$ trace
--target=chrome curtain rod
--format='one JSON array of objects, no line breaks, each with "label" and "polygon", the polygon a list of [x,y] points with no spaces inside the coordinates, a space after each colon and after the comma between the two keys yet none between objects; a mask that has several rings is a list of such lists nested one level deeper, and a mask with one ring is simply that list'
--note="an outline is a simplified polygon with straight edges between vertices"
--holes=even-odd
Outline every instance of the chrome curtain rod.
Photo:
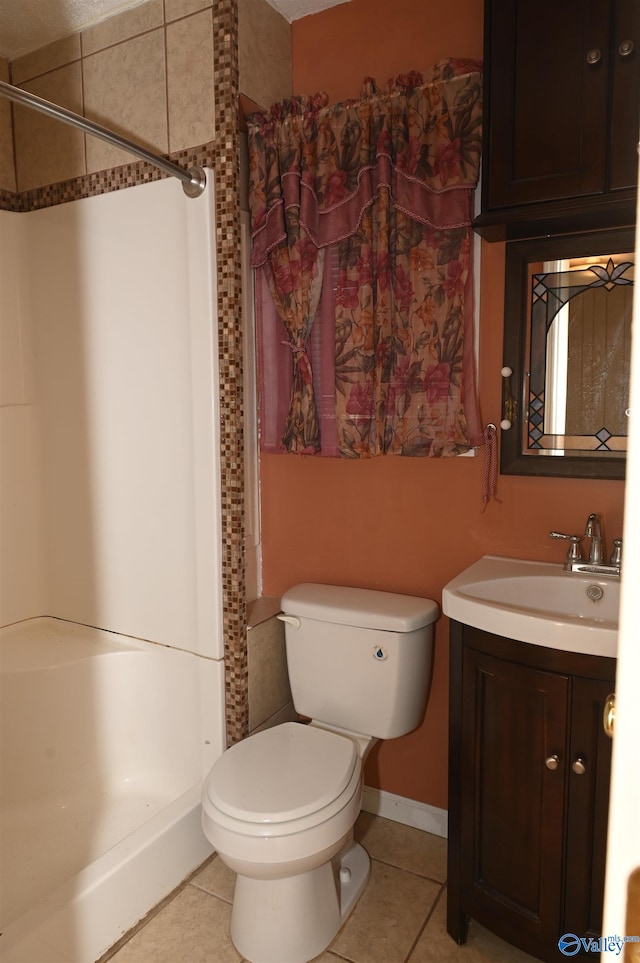
[{"label": "chrome curtain rod", "polygon": [[84,117],[22,89],[0,81],[0,95],[20,104],[24,105],[86,132],[139,157],[168,174],[181,180],[184,193],[189,197],[194,198],[202,194],[206,185],[206,174],[201,167],[191,167],[186,170],[137,144]]}]

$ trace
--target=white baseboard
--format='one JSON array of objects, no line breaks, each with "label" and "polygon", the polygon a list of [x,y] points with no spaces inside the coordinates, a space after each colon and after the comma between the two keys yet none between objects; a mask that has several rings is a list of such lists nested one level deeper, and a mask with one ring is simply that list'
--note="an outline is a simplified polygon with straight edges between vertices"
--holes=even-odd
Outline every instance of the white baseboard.
[{"label": "white baseboard", "polygon": [[430,805],[378,789],[365,786],[363,790],[363,811],[399,822],[412,827],[446,838],[448,834],[448,811]]}]

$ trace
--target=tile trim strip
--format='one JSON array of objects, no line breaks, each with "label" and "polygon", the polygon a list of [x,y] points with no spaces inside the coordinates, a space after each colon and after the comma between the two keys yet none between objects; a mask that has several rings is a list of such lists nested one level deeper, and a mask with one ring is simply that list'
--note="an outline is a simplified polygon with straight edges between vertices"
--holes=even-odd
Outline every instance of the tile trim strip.
[{"label": "tile trim strip", "polygon": [[[106,169],[53,184],[31,189],[20,193],[0,190],[0,210],[27,212],[135,186],[161,179],[166,179],[168,175],[142,160],[128,164]],[[213,141],[201,146],[164,155],[166,159],[178,164],[186,169],[191,166],[215,167],[215,145]]]},{"label": "tile trim strip", "polygon": [[223,614],[225,645],[225,675],[227,744],[231,745],[247,735],[249,729],[247,634],[244,541],[244,478],[241,229],[239,194],[239,86],[238,59],[238,0],[218,0],[213,11],[214,81],[216,95],[216,225],[218,264],[219,359],[220,365],[221,441],[223,556]]}]

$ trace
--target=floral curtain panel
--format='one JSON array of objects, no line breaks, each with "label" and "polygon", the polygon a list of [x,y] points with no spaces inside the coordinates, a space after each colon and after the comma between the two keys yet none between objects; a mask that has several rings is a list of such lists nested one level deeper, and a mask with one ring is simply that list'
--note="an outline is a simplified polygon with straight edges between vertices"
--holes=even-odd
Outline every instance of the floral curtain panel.
[{"label": "floral curtain panel", "polygon": [[482,441],[476,399],[473,354],[471,223],[473,191],[478,179],[481,138],[481,76],[479,63],[449,59],[434,66],[427,79],[415,73],[399,78],[382,91],[366,80],[362,99],[328,107],[325,94],[278,104],[267,113],[253,115],[249,120],[250,200],[252,219],[252,263],[256,270],[261,401],[261,442],[263,450],[338,454],[344,457],[367,457],[383,454],[434,456],[457,454]]}]

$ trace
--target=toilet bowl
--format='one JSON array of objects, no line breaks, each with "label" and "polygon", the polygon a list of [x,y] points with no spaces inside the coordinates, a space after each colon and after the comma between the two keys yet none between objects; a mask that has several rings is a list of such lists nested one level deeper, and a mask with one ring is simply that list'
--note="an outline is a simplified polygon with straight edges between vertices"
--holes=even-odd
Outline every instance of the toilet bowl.
[{"label": "toilet bowl", "polygon": [[202,827],[221,859],[237,874],[231,921],[231,937],[238,951],[251,963],[307,963],[328,947],[362,893],[370,875],[370,860],[363,847],[354,841],[354,826],[361,808],[364,763],[371,746],[379,739],[396,738],[416,728],[424,714],[431,672],[434,622],[439,612],[434,601],[377,591],[316,584],[295,585],[282,598],[288,671],[295,710],[313,721],[309,723],[286,723],[252,735],[228,749],[215,763],[203,787]]},{"label": "toilet bowl", "polygon": [[368,747],[374,740],[360,740],[310,724],[286,723],[257,734],[234,746],[218,760],[207,779],[203,800],[203,829],[223,861],[237,874],[230,933],[237,950],[254,963],[306,963],[328,946],[365,886],[369,875],[369,858],[362,847],[353,842],[353,828],[361,807],[362,787],[362,746]]}]

